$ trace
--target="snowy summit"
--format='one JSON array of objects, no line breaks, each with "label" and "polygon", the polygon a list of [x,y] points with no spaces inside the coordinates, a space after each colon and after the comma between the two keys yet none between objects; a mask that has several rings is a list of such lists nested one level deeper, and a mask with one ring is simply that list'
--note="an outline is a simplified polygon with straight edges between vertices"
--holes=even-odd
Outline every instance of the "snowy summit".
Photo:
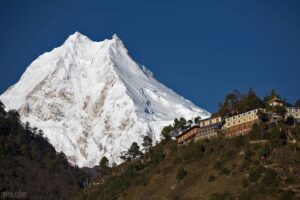
[{"label": "snowy summit", "polygon": [[99,42],[92,41],[87,37],[77,32],[67,38],[63,45],[39,56],[36,60],[31,63],[19,81],[0,96],[0,100],[6,105],[7,109],[15,109],[19,111],[23,122],[29,121],[31,125],[42,129],[50,142],[59,151],[63,151],[67,156],[69,161],[81,167],[86,166],[91,167],[97,165],[102,156],[107,156],[111,162],[120,163],[120,153],[128,149],[132,142],[142,143],[143,135],[150,135],[154,141],[159,141],[162,128],[171,123],[177,117],[184,117],[188,119],[198,116],[205,118],[211,116],[208,112],[196,106],[191,102],[185,99],[154,79],[152,73],[146,68],[136,63],[129,55],[122,41],[115,34],[112,39]]}]

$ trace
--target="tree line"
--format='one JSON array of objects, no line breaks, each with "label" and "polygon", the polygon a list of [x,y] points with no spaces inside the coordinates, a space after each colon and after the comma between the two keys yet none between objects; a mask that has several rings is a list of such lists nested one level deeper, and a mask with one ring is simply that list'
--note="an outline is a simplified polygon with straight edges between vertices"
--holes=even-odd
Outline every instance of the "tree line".
[{"label": "tree line", "polygon": [[[265,108],[272,109],[268,106],[267,102],[273,98],[274,97],[276,97],[280,99],[284,102],[284,106],[292,107],[292,106],[296,107],[300,107],[300,99],[296,100],[297,101],[293,104],[290,103],[286,100],[282,99],[278,92],[274,89],[262,99],[260,99],[252,88],[251,88],[245,93],[244,94],[237,90],[234,90],[234,91],[227,94],[224,99],[223,102],[219,104],[219,108],[218,111],[212,116],[220,116],[229,117],[234,115],[252,110],[259,108]],[[279,106],[275,106],[273,109],[276,111],[281,113],[285,111]]]}]

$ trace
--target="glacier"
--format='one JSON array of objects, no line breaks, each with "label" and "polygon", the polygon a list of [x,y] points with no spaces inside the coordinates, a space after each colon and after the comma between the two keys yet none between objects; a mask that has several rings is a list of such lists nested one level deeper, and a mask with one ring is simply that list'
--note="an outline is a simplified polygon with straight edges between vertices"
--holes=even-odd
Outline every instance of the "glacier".
[{"label": "glacier", "polygon": [[112,39],[96,42],[78,32],[71,34],[61,46],[41,55],[29,65],[19,81],[0,96],[0,100],[4,103],[7,109],[14,109],[19,111],[23,123],[28,122],[33,126],[43,130],[45,135],[58,152],[63,151],[71,163],[80,167],[92,167],[98,164],[101,158],[105,156],[109,158],[110,162],[121,163],[120,156],[121,152],[127,150],[133,141],[141,145],[144,135],[150,136],[154,142],[161,140],[161,131],[163,127],[173,122],[174,118],[179,117],[190,119],[197,117],[205,118],[209,117],[210,113],[192,103],[157,81],[153,76],[152,72],[142,65],[137,64],[132,58],[121,40],[117,35],[113,35]]}]

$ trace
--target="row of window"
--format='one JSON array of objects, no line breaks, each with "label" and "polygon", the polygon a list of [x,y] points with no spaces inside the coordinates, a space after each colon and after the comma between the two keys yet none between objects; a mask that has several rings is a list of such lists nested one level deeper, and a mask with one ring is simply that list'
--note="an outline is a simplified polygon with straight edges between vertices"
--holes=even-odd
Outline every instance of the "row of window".
[{"label": "row of window", "polygon": [[206,126],[211,125],[215,123],[220,123],[221,122],[221,118],[213,118],[215,119],[211,119],[200,122],[200,126]]},{"label": "row of window", "polygon": [[255,114],[259,111],[257,110],[252,110],[254,111],[245,112],[247,113],[239,114],[239,115],[228,118],[225,120],[228,122],[232,120],[238,119],[243,117]]},{"label": "row of window", "polygon": [[207,134],[217,133],[216,129],[209,129],[211,130],[207,130],[199,132],[197,135],[198,136],[209,135]]},{"label": "row of window", "polygon": [[292,113],[296,112],[300,112],[300,108],[287,108],[287,112],[294,112]]},{"label": "row of window", "polygon": [[246,118],[236,121],[226,123],[226,125],[224,126],[228,127],[240,124],[246,122],[257,119],[257,116],[252,116],[247,118]]}]

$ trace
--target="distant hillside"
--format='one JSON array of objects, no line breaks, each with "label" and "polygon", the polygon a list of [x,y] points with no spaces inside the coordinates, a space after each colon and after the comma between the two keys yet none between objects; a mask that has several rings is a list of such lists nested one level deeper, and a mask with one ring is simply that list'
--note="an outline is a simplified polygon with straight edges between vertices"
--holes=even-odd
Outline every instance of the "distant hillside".
[{"label": "distant hillside", "polygon": [[78,167],[70,166],[64,154],[62,153],[56,153],[54,148],[43,136],[43,132],[35,128],[31,128],[28,123],[24,126],[20,123],[19,114],[15,111],[4,112],[4,105],[0,102],[0,195],[0,199],[39,199],[47,199],[51,200],[56,199],[71,199],[77,193],[79,188],[82,187],[85,180],[85,176]]}]

